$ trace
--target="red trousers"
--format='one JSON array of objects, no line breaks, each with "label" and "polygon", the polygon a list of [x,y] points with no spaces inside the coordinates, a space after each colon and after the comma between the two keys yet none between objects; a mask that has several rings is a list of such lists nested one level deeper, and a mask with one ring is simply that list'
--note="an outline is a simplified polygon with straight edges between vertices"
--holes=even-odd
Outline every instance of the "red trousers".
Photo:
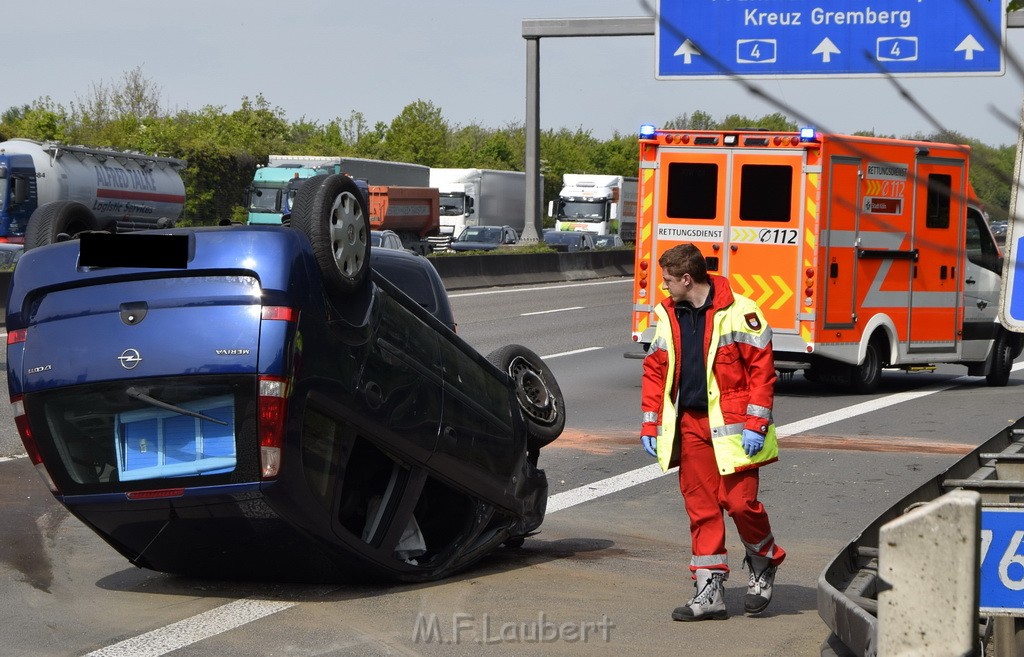
[{"label": "red trousers", "polygon": [[787,553],[775,544],[766,510],[758,499],[759,469],[752,469],[723,476],[719,473],[710,436],[711,432],[706,412],[687,411],[680,414],[680,462],[679,475],[680,487],[690,521],[692,545],[691,571],[706,569],[728,571],[723,511],[733,519],[747,554],[769,558],[774,566],[781,564]]}]

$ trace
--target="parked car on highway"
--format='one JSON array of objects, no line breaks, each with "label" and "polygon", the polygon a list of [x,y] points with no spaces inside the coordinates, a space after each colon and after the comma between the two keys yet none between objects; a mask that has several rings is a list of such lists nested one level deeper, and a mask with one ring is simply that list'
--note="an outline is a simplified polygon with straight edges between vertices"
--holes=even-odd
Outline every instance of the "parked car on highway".
[{"label": "parked car on highway", "polygon": [[605,235],[595,235],[594,238],[595,248],[608,248],[623,247],[624,243],[621,237],[617,234],[607,234]]},{"label": "parked car on highway", "polygon": [[571,252],[580,251],[591,250],[595,248],[594,238],[592,233],[579,231],[563,231],[551,229],[543,232],[543,241],[557,250],[562,250]]},{"label": "parked car on highway", "polygon": [[404,249],[404,246],[399,236],[393,230],[371,230],[370,235],[370,239],[371,247],[390,249]]},{"label": "parked car on highway", "polygon": [[514,244],[518,242],[518,235],[514,229],[507,226],[471,226],[466,228],[456,239],[451,242],[450,248],[454,251],[488,251],[496,249],[501,246]]},{"label": "parked car on highway", "polygon": [[74,239],[28,249],[14,272],[8,309],[8,382],[16,425],[30,459],[60,503],[135,565],[169,573],[222,578],[313,580],[386,579],[412,581],[436,579],[465,568],[502,544],[518,545],[543,522],[548,486],[538,453],[564,429],[566,407],[556,381],[546,363],[522,345],[507,345],[484,357],[454,333],[447,301],[429,280],[425,296],[417,281],[430,265],[425,258],[370,246],[367,204],[356,184],[345,175],[311,177],[298,192],[289,226],[233,226],[118,233],[86,232]]}]

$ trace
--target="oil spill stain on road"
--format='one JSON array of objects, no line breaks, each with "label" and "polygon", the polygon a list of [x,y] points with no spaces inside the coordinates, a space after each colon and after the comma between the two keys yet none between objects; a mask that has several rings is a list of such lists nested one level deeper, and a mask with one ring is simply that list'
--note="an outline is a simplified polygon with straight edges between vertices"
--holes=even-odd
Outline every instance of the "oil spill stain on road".
[{"label": "oil spill stain on road", "polygon": [[[858,451],[865,452],[902,452],[907,453],[964,455],[973,450],[977,445],[952,442],[927,441],[911,437],[802,435],[780,436],[779,441],[781,449]],[[641,449],[639,436],[620,432],[597,432],[566,429],[559,438],[544,449],[561,448],[576,449],[587,453],[603,455],[628,449]]]}]

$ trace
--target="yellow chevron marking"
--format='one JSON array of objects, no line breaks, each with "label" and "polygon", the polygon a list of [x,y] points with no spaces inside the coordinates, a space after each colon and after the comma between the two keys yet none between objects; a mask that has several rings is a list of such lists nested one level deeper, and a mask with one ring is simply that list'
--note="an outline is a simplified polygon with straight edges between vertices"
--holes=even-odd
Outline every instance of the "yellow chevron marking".
[{"label": "yellow chevron marking", "polygon": [[801,327],[801,337],[805,343],[810,343],[812,338],[811,335],[810,330],[806,324]]},{"label": "yellow chevron marking", "polygon": [[653,228],[651,224],[645,224],[641,232],[642,234],[642,241],[646,243],[646,242],[650,240]]},{"label": "yellow chevron marking", "polygon": [[778,310],[787,300],[793,296],[793,290],[787,286],[783,278],[777,275],[773,275],[772,278],[778,286],[782,292],[782,297],[770,307],[773,310]]},{"label": "yellow chevron marking", "polygon": [[805,242],[812,250],[816,248],[816,238],[814,232],[809,229],[805,229]]},{"label": "yellow chevron marking", "polygon": [[653,204],[653,192],[652,194],[648,194],[644,196],[643,201],[642,208],[645,213],[649,211]]},{"label": "yellow chevron marking", "polygon": [[817,217],[817,206],[816,202],[812,196],[808,196],[806,200],[806,212],[809,216],[813,217]]},{"label": "yellow chevron marking", "polygon": [[761,307],[772,295],[774,291],[759,274],[753,275],[754,280],[762,290],[762,294],[754,301]]},{"label": "yellow chevron marking", "polygon": [[755,234],[749,229],[734,227],[730,233],[730,241],[737,243],[748,243],[754,241]]},{"label": "yellow chevron marking", "polygon": [[753,287],[748,284],[741,274],[733,274],[733,278],[741,288],[741,296],[751,297],[754,291]]}]

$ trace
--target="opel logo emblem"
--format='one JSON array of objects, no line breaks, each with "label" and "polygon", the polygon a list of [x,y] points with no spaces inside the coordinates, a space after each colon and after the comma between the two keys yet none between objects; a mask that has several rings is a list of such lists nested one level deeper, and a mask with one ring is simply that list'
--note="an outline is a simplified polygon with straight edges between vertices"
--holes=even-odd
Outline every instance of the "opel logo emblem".
[{"label": "opel logo emblem", "polygon": [[141,356],[137,350],[133,348],[125,349],[118,358],[118,359],[122,367],[128,370],[134,369],[142,360]]}]

